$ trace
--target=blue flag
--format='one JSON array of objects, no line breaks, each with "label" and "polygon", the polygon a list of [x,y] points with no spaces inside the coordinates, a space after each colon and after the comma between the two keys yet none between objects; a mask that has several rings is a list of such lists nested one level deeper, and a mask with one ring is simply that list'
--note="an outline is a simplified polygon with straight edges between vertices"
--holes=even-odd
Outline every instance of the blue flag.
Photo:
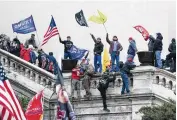
[{"label": "blue flag", "polygon": [[68,51],[70,55],[72,60],[78,60],[82,58],[83,56],[84,58],[85,53],[88,51],[84,49],[80,49],[73,45],[72,46]]},{"label": "blue flag", "polygon": [[12,24],[13,32],[19,33],[22,34],[26,34],[31,32],[36,31],[36,29],[33,19],[32,14],[31,16],[25,19],[20,21],[20,22]]}]

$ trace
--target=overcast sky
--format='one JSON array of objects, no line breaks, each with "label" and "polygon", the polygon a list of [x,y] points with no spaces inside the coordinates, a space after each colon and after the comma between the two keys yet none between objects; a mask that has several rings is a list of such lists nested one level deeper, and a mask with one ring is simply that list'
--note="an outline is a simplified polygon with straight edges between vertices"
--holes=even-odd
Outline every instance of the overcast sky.
[{"label": "overcast sky", "polygon": [[[48,27],[51,20],[51,15],[53,15],[62,39],[66,39],[66,36],[70,35],[75,45],[81,48],[85,48],[91,51],[90,59],[93,59],[93,53],[94,43],[91,38],[89,33],[93,33],[97,37],[101,37],[105,47],[109,47],[105,41],[106,33],[104,29],[103,25],[93,23],[88,21],[89,28],[79,26],[75,20],[75,13],[79,12],[82,9],[84,13],[87,20],[92,15],[97,15],[97,9],[106,15],[108,19],[105,25],[110,35],[110,40],[113,35],[117,35],[119,40],[123,47],[123,51],[122,51],[120,56],[120,60],[125,61],[127,54],[128,44],[129,46],[128,38],[132,37],[136,40],[138,51],[147,50],[147,42],[143,40],[143,38],[140,33],[135,30],[133,26],[137,25],[141,25],[147,29],[150,34],[154,35],[158,32],[161,32],[164,37],[163,41],[163,45],[162,58],[164,58],[168,52],[168,46],[172,38],[174,37],[176,38],[176,1],[154,1],[142,0],[140,1],[112,1],[106,2],[96,1],[88,2],[74,1],[70,2],[68,1],[64,2],[56,1],[48,1],[42,2],[43,1],[34,2],[36,1],[28,2],[0,2],[0,12],[1,16],[0,27],[0,33],[4,33],[8,35],[11,39],[17,35],[13,33],[11,24],[15,23],[32,15],[33,16],[40,42],[43,40],[43,36],[47,30]],[[47,53],[53,51],[58,60],[62,56],[63,58],[63,45],[58,42],[58,36],[54,36],[56,37],[51,38],[47,44],[42,47]],[[23,35],[18,34],[18,38],[23,42],[30,37],[30,32],[29,34]],[[136,55],[135,61],[138,63],[138,59]]]}]

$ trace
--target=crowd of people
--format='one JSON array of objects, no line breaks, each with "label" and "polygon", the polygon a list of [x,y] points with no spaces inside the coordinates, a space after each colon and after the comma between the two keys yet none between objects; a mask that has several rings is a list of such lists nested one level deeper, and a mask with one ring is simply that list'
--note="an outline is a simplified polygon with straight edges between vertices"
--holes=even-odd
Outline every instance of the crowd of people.
[{"label": "crowd of people", "polygon": [[[109,34],[107,32],[106,37],[106,42],[110,45],[109,52],[111,57],[110,64],[106,66],[106,71],[102,71],[102,54],[104,46],[100,37],[96,38],[93,34],[90,34],[95,44],[93,49],[94,55],[94,66],[90,63],[88,57],[88,53],[82,61],[77,63],[76,67],[72,69],[72,73],[71,77],[72,83],[72,97],[74,100],[74,91],[77,90],[77,98],[80,99],[80,82],[81,80],[86,93],[83,97],[90,99],[92,95],[90,91],[90,81],[94,73],[99,73],[101,76],[97,89],[100,91],[101,96],[103,100],[103,110],[109,112],[106,103],[106,91],[108,87],[110,82],[114,82],[116,78],[116,74],[119,74],[121,76],[123,84],[122,86],[121,95],[130,94],[129,85],[129,76],[131,76],[131,70],[136,67],[134,62],[134,58],[137,52],[136,42],[134,38],[128,37],[129,45],[127,52],[127,58],[125,62],[120,62],[119,56],[121,51],[123,50],[123,47],[119,41],[117,36],[113,36],[111,41],[109,38]],[[58,72],[58,64],[52,52],[50,52],[47,55],[42,49],[38,49],[35,39],[35,35],[32,34],[30,39],[23,44],[16,37],[11,41],[9,37],[1,33],[0,38],[0,48],[13,54],[16,56],[21,58],[33,64],[38,64],[39,67],[56,75]],[[161,53],[163,49],[163,37],[161,33],[157,33],[155,39],[151,34],[149,37],[148,50],[154,54],[154,64],[156,68],[163,69],[170,66],[172,72],[176,72],[176,41],[174,37],[168,49],[169,53],[164,61],[161,58]],[[68,51],[73,45],[73,43],[70,36],[67,36],[67,40],[62,40],[59,35],[59,42],[64,45],[64,59],[71,59],[70,53]]]},{"label": "crowd of people", "polygon": [[49,54],[46,54],[42,49],[38,49],[37,45],[36,44],[35,38],[35,34],[31,34],[31,38],[25,41],[25,44],[21,43],[19,39],[17,37],[12,40],[6,35],[5,34],[1,34],[0,37],[0,49],[2,49],[16,56],[21,58],[26,61],[39,66],[41,68],[54,74],[57,74],[58,70],[58,64],[54,56],[53,57],[53,52],[49,52]]},{"label": "crowd of people", "polygon": [[[72,95],[75,95],[74,94],[74,90],[77,90],[78,100],[80,97],[80,82],[78,81],[82,81],[82,83],[86,92],[86,94],[84,97],[90,98],[91,97],[90,86],[90,81],[93,74],[94,73],[101,73],[101,77],[97,88],[100,92],[103,102],[103,110],[107,111],[107,112],[111,111],[107,108],[106,99],[106,91],[108,87],[110,82],[114,82],[116,78],[115,76],[117,72],[121,75],[122,80],[123,84],[122,86],[121,95],[125,95],[124,94],[128,95],[130,94],[129,85],[129,76],[131,76],[132,75],[130,71],[137,66],[135,65],[134,61],[134,58],[138,50],[137,49],[135,40],[131,37],[130,36],[128,40],[130,44],[129,45],[127,53],[127,58],[125,62],[125,63],[119,61],[119,55],[123,48],[119,41],[118,43],[118,38],[117,36],[113,36],[112,40],[113,41],[109,40],[109,36],[107,32],[106,36],[106,40],[107,42],[110,46],[109,51],[111,58],[110,65],[106,66],[106,71],[102,72],[102,66],[101,55],[103,51],[104,46],[99,37],[96,39],[94,35],[90,34],[95,44],[94,49],[94,68],[87,69],[87,67],[86,67],[83,72],[83,66],[79,63],[72,71]],[[167,55],[164,64],[162,64],[163,60],[161,58],[161,53],[163,49],[163,37],[161,33],[157,33],[155,39],[151,34],[149,37],[148,49],[154,54],[154,64],[156,68],[162,69],[170,66],[169,65],[169,64],[174,63],[171,66],[172,69],[171,72],[176,72],[176,42],[175,38],[172,39],[172,43],[169,45],[169,49],[168,49],[170,53]],[[73,99],[77,99],[74,96],[73,97]],[[82,76],[87,76],[85,77]]]}]

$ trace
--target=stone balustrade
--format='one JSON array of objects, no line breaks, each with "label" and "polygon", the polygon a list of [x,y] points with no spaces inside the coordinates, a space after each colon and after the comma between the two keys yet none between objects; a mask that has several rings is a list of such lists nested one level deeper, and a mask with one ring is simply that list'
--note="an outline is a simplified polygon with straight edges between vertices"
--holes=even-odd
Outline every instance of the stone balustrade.
[{"label": "stone balustrade", "polygon": [[9,53],[5,51],[0,49],[0,62],[1,62],[3,66],[7,73],[8,72],[16,72],[23,76],[24,76],[29,79],[35,82],[36,83],[40,84],[47,87],[48,88],[52,90],[53,90],[53,88],[55,84],[55,76],[52,74],[42,69],[37,66],[30,63],[24,60]]}]

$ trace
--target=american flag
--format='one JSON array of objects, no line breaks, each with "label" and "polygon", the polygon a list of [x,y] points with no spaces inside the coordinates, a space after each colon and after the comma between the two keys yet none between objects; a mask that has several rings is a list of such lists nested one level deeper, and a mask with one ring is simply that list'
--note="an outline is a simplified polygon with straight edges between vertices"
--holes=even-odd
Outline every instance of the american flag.
[{"label": "american flag", "polygon": [[47,31],[44,36],[44,40],[43,41],[42,46],[47,43],[50,38],[54,36],[59,34],[58,30],[56,26],[56,24],[53,17],[52,18],[50,24]]},{"label": "american flag", "polygon": [[4,70],[1,63],[0,64],[0,120],[26,120],[24,113],[18,100],[12,88],[8,79],[7,78]]}]

